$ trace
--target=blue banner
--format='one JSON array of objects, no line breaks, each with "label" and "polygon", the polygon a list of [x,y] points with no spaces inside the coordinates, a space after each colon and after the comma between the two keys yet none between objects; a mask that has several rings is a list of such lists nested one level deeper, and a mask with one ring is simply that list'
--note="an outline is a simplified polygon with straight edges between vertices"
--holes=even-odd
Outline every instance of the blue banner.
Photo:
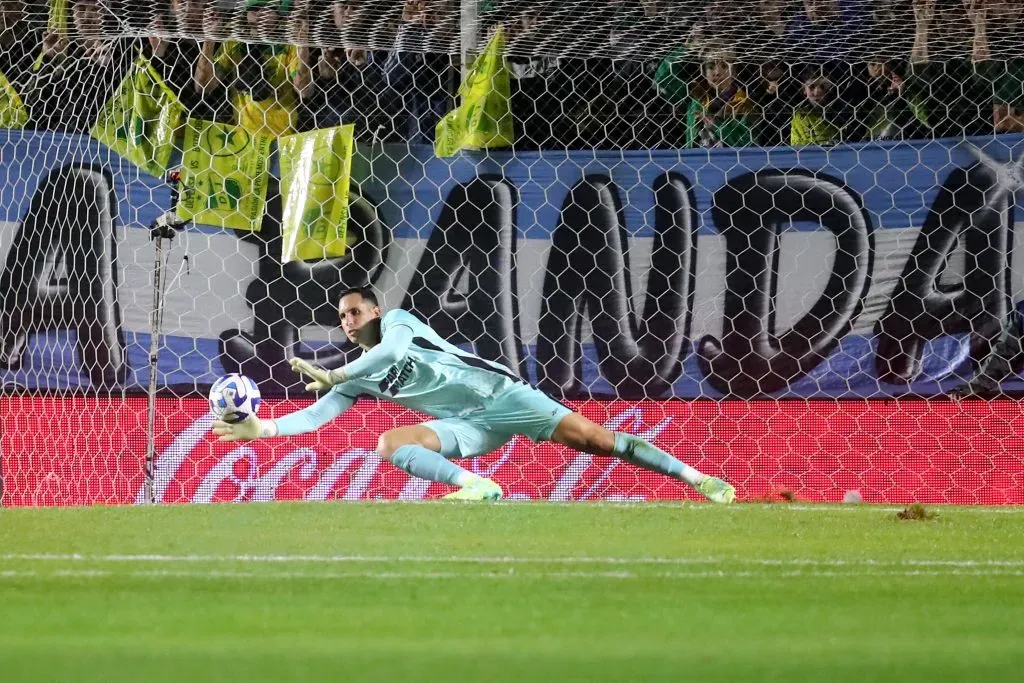
[{"label": "blue banner", "polygon": [[[348,286],[374,284],[388,307],[407,307],[456,343],[503,363],[557,396],[641,398],[873,397],[941,394],[968,381],[989,353],[1024,290],[1013,253],[1024,138],[1016,135],[972,140],[866,144],[831,148],[655,151],[496,153],[437,159],[429,147],[365,148],[354,164],[351,230],[362,239],[345,259],[281,264],[276,220],[264,221],[264,232],[249,237],[207,226],[190,226],[171,243],[158,382],[175,392],[201,391],[227,370],[245,372],[268,394],[299,390],[286,358],[300,354],[330,364],[355,354],[333,330],[337,294]],[[171,203],[170,189],[87,137],[0,130],[0,379],[8,388],[138,390],[147,384],[154,253],[148,227]],[[1009,392],[1024,387],[1013,373],[1000,385]]]}]

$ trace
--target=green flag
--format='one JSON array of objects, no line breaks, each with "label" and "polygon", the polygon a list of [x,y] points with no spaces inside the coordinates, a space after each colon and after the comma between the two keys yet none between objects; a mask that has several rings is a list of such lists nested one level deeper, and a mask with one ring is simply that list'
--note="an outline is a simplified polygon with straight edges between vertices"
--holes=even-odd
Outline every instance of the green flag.
[{"label": "green flag", "polygon": [[202,224],[258,232],[263,218],[268,187],[270,149],[273,137],[266,133],[253,132],[237,126],[196,119],[187,119],[183,141],[181,188],[176,213],[181,220],[191,220]]}]

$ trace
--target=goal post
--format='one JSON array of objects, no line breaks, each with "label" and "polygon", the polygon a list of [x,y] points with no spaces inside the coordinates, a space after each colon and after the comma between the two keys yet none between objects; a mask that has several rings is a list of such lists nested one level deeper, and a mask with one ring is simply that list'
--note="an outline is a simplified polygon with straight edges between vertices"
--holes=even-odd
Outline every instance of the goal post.
[{"label": "goal post", "polygon": [[[287,360],[296,355],[333,367],[358,355],[336,327],[338,294],[350,287],[372,285],[385,309],[406,308],[454,343],[496,362],[608,428],[644,435],[699,469],[727,479],[747,501],[1024,504],[1020,302],[1024,297],[1019,225],[1024,146],[1023,15],[1005,3],[897,2],[405,2],[291,0],[201,1],[69,0],[4,12],[0,64],[0,503],[11,506],[278,500],[422,499],[440,496],[446,488],[408,477],[373,452],[380,432],[424,418],[400,407],[365,400],[316,434],[242,444],[215,442],[205,394],[220,375],[239,371],[259,384],[263,415],[276,417],[311,403]],[[498,480],[512,500],[697,500],[690,488],[619,462],[518,439],[467,466]]]}]

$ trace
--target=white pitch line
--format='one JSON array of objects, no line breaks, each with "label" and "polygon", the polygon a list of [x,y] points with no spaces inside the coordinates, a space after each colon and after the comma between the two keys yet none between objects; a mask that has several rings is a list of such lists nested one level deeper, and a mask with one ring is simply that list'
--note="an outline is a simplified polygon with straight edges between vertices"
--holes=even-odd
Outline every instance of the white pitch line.
[{"label": "white pitch line", "polygon": [[369,571],[312,573],[296,572],[202,571],[146,571],[118,572],[106,570],[60,570],[52,572],[27,571],[0,571],[0,579],[68,579],[125,578],[153,579],[158,578],[176,578],[206,580],[231,579],[262,580],[346,580],[357,579],[390,580],[452,579],[523,580],[609,579],[614,580],[736,578],[776,579],[783,578],[876,578],[968,576],[973,577],[1024,577],[1024,570],[983,569],[979,570],[945,570],[792,571],[773,573],[721,570],[708,571],[641,573],[626,571],[505,572],[375,572]]},{"label": "white pitch line", "polygon": [[765,566],[850,567],[1024,567],[1024,559],[959,560],[955,559],[905,559],[901,560],[792,558],[782,559],[738,557],[587,557],[453,556],[288,555],[198,555],[130,554],[91,555],[79,554],[9,554],[0,554],[0,561],[13,562],[23,561],[111,563],[170,563],[311,564],[368,564],[393,563],[531,565],[551,564],[570,565],[713,565],[721,564]]}]

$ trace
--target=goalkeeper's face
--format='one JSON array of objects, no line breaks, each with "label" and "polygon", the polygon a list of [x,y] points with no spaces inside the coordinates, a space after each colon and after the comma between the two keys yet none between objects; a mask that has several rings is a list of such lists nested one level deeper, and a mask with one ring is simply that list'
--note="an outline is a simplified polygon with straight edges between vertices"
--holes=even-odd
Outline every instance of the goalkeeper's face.
[{"label": "goalkeeper's face", "polygon": [[380,327],[378,323],[381,313],[379,307],[371,301],[363,298],[358,294],[348,294],[339,301],[339,308],[340,326],[350,341],[363,346],[372,346],[379,342]]}]

